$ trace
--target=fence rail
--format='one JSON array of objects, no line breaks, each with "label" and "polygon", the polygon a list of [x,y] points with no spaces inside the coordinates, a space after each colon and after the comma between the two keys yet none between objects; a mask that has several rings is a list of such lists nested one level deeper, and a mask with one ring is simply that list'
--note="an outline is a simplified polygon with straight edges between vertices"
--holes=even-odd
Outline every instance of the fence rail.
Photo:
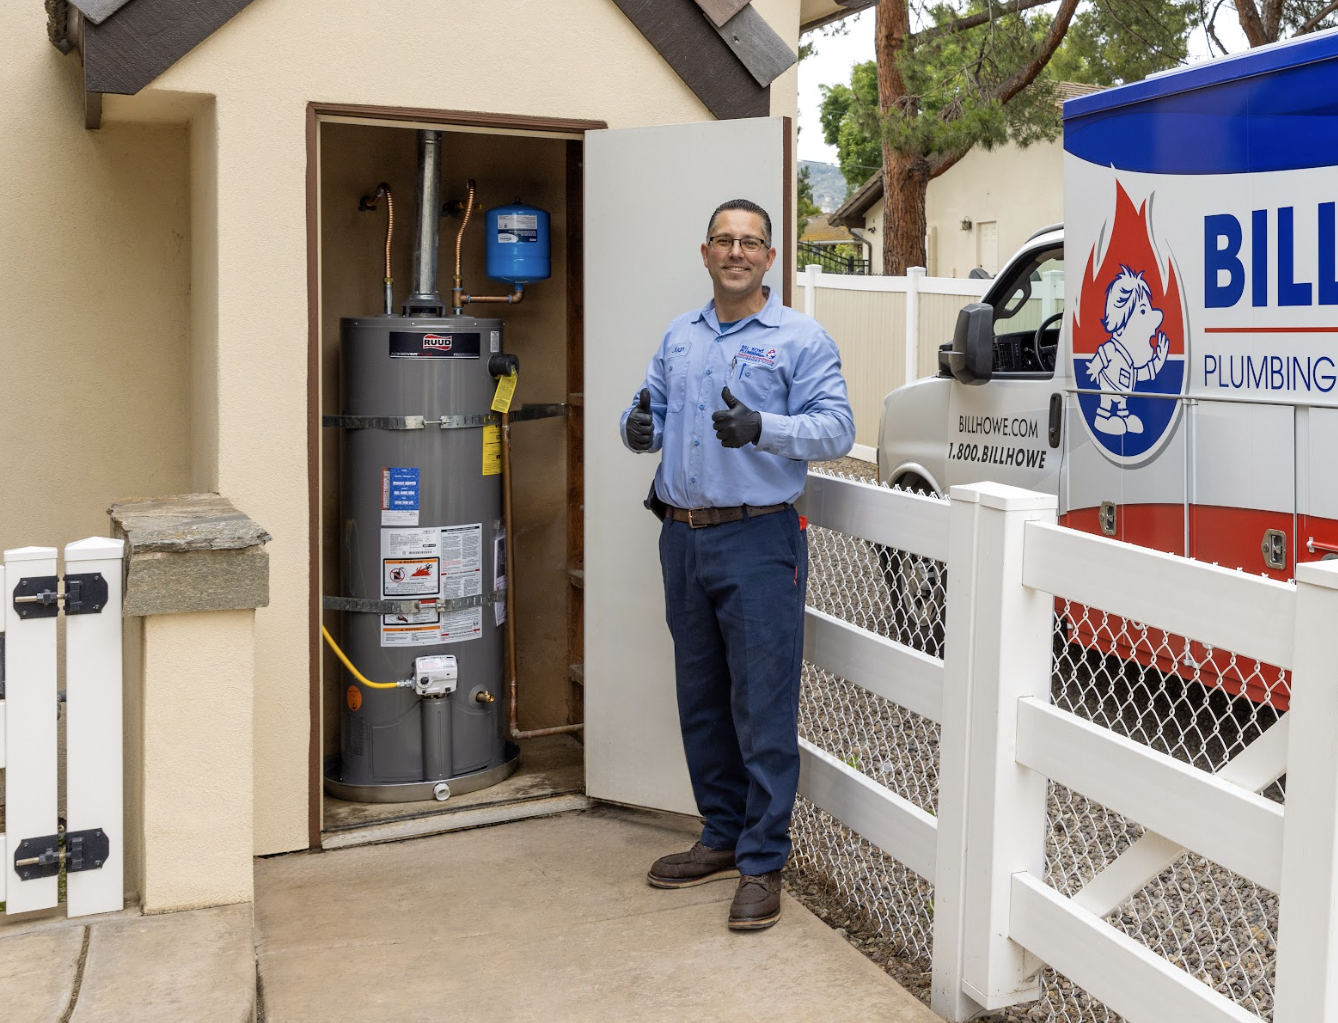
[{"label": "fence rail", "polygon": [[[888,764],[864,763],[865,749],[843,753],[841,728],[801,737],[801,796],[905,868],[906,902],[928,899],[932,933],[932,1007],[945,1018],[962,1021],[1045,995],[1054,1018],[1105,1018],[1112,1011],[1132,1023],[1183,1020],[1317,1023],[1332,1017],[1338,993],[1338,764],[1331,723],[1338,718],[1338,564],[1303,563],[1295,583],[1278,583],[1055,526],[1055,498],[991,484],[956,488],[947,502],[813,473],[801,503],[825,566],[888,565],[884,552],[946,561],[950,578],[946,639],[942,660],[879,632],[882,611],[870,613],[858,579],[816,580],[818,602],[806,614],[805,657],[818,684],[869,694],[939,726],[936,759],[919,762],[937,803],[923,806],[902,762],[895,783],[881,778]],[[1073,682],[1056,678],[1055,624],[1071,600],[1104,610],[1143,632],[1164,630],[1291,671],[1292,712],[1257,722],[1252,737],[1225,734],[1227,717],[1249,718],[1249,702],[1233,704],[1215,727],[1222,747],[1208,766],[1148,739],[1153,688],[1133,689],[1130,723],[1103,720],[1100,712],[1056,702]],[[1187,908],[1164,904],[1151,915],[1184,918],[1194,955],[1186,957],[1137,932],[1138,902],[1157,898],[1188,852],[1190,871],[1215,871],[1203,892],[1228,901],[1267,891],[1279,920],[1257,922],[1270,944],[1249,982],[1229,983],[1222,977],[1242,970],[1230,905],[1209,900]],[[1077,825],[1074,813],[1092,814],[1126,837],[1103,849],[1097,861],[1075,847],[1071,865],[1052,860]],[[1193,682],[1198,714],[1231,697]],[[1037,980],[1042,967],[1069,980],[1058,995]],[[1100,684],[1113,684],[1113,646],[1100,655]],[[1089,679],[1082,686],[1098,709],[1104,697]],[[870,731],[896,726],[885,711]],[[1286,773],[1286,804],[1272,791]]]},{"label": "fence rail", "polygon": [[[122,748],[122,540],[91,538],[65,546],[63,587],[54,546],[6,550],[0,574],[0,653],[0,768],[4,768],[3,805],[4,832],[0,834],[0,902],[7,914],[54,908],[59,902],[59,875],[66,874],[66,913],[70,917],[121,910],[124,898],[124,850]],[[65,827],[61,829],[58,784],[58,713],[65,706]],[[58,614],[65,616],[65,692],[58,693]]]}]

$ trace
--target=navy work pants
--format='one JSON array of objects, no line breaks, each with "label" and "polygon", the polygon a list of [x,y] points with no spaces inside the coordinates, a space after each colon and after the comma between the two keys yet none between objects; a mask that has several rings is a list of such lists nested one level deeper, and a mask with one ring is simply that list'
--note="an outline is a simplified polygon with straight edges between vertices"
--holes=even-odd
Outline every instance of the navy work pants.
[{"label": "navy work pants", "polygon": [[736,849],[736,862],[742,874],[756,875],[783,868],[791,848],[788,829],[799,782],[797,720],[808,560],[807,537],[793,508],[782,512],[699,529],[666,517],[659,540],[668,625],[674,641],[678,705],[685,752],[697,806],[705,821],[701,842],[713,849]]}]

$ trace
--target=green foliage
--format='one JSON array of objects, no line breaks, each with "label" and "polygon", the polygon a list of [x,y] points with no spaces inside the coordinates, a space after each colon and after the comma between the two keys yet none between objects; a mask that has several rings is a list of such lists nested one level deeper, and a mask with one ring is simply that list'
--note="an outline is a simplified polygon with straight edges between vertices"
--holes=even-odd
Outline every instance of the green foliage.
[{"label": "green foliage", "polygon": [[[1003,84],[1034,58],[1052,21],[1048,7],[995,16],[985,24],[961,31],[949,29],[957,19],[998,7],[989,0],[941,0],[920,10],[919,31],[909,39],[898,65],[906,87],[905,96],[890,110],[880,115],[875,61],[854,65],[848,84],[824,86],[820,117],[824,140],[837,149],[839,166],[851,187],[858,187],[881,167],[883,140],[896,151],[926,159],[965,151],[978,145],[988,149],[1010,142],[1024,146],[1058,137],[1062,124],[1056,83],[1063,80],[1103,86],[1134,80],[1183,62],[1192,19],[1197,17],[1198,0],[1095,0],[1076,15],[1061,46],[1039,78],[1004,105],[991,97]],[[942,31],[923,31],[931,25]]]},{"label": "green foliage", "polygon": [[797,237],[802,238],[810,218],[822,212],[813,200],[813,192],[809,169],[805,166],[800,168],[798,175],[798,202],[797,206],[798,220]]},{"label": "green foliage", "polygon": [[1048,75],[1055,80],[1106,87],[1142,79],[1150,74],[1172,68],[1187,61],[1187,37],[1199,18],[1198,0],[1093,0],[1093,5],[1076,14],[1061,46],[1049,63]]},{"label": "green foliage", "polygon": [[878,98],[876,65],[873,60],[852,66],[850,85],[821,86],[823,98],[820,109],[820,120],[824,141],[837,149],[839,166],[850,188],[857,188],[882,166],[881,145],[878,135]]}]

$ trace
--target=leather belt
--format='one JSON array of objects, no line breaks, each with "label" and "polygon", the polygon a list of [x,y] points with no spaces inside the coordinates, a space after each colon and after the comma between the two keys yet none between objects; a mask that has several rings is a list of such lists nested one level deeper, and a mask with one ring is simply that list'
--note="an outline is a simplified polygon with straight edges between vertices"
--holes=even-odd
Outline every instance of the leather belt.
[{"label": "leather belt", "polygon": [[766,506],[743,506],[684,509],[668,506],[667,513],[673,520],[686,523],[693,528],[700,528],[739,521],[747,517],[757,517],[785,511],[793,506],[788,503]]}]

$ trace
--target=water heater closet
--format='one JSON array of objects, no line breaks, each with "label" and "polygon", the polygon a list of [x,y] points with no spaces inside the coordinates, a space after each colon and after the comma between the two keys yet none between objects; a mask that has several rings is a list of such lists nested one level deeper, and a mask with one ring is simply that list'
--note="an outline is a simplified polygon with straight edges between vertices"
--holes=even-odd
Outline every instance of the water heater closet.
[{"label": "water heater closet", "polygon": [[326,789],[340,799],[379,802],[443,799],[499,782],[515,770],[519,756],[506,708],[514,702],[514,659],[508,667],[506,632],[509,493],[504,495],[503,425],[519,362],[504,350],[504,318],[463,315],[465,306],[518,304],[528,283],[549,278],[549,214],[516,201],[484,213],[487,274],[512,286],[505,296],[470,295],[460,283],[460,248],[474,203],[474,183],[470,184],[455,247],[455,268],[449,304],[437,289],[441,132],[420,130],[412,290],[397,313],[393,305],[390,247],[394,198],[385,184],[364,203],[385,202],[388,216],[384,308],[378,315],[341,319],[342,414],[324,419],[338,433],[342,467],[340,502],[340,591],[324,597],[324,609],[340,611],[341,642],[324,632],[343,665],[339,758],[326,763]]}]

